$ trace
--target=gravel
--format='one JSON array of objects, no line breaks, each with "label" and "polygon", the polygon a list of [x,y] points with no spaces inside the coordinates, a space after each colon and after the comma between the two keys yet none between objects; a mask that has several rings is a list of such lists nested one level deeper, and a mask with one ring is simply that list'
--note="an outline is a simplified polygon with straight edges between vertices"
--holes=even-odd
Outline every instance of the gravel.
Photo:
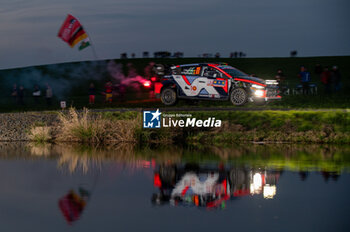
[{"label": "gravel", "polygon": [[0,141],[28,141],[28,132],[30,128],[34,125],[46,125],[50,126],[57,122],[58,120],[57,114],[51,113],[39,112],[41,113],[35,112],[32,113],[29,112],[25,113],[8,113],[0,114]]}]

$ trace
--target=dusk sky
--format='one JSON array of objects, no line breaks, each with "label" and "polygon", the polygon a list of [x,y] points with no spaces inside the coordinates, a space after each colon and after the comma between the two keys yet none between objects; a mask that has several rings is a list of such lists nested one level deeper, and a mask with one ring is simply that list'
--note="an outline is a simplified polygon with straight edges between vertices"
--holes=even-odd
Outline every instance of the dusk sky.
[{"label": "dusk sky", "polygon": [[0,11],[0,69],[94,59],[91,48],[80,51],[76,47],[72,49],[65,43],[57,37],[57,33],[67,14],[71,14],[78,18],[88,32],[96,50],[99,59],[119,58],[121,53],[126,52],[130,55],[133,51],[140,58],[143,51],[155,52],[164,50],[172,52],[183,51],[186,57],[196,57],[200,54],[221,52],[222,57],[227,57],[231,51],[244,51],[248,57],[272,57],[289,56],[290,50],[297,50],[299,56],[317,56],[350,55],[350,18],[349,14],[350,4],[348,0],[220,0],[213,1],[200,0],[77,0],[2,0]]}]

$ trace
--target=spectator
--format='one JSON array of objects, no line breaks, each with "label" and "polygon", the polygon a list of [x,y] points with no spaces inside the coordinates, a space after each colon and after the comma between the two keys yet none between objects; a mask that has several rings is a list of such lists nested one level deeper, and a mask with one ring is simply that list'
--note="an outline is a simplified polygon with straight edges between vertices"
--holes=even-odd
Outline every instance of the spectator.
[{"label": "spectator", "polygon": [[326,66],[320,76],[321,80],[322,84],[323,82],[325,94],[329,94],[331,91],[331,82],[330,77],[331,79],[331,74],[328,68]]},{"label": "spectator", "polygon": [[89,92],[88,90],[89,98],[89,104],[93,104],[95,103],[95,99],[96,91],[95,87],[93,83],[90,83]]},{"label": "spectator", "polygon": [[35,85],[34,90],[32,94],[32,95],[34,99],[35,103],[39,103],[39,100],[41,96],[41,91],[38,85]]},{"label": "spectator", "polygon": [[277,81],[279,84],[280,87],[281,85],[284,81],[285,80],[285,76],[282,70],[283,69],[279,69],[278,68],[277,73],[275,77]]},{"label": "spectator", "polygon": [[53,93],[52,89],[48,83],[46,85],[47,89],[46,87],[46,97],[45,95],[46,99],[47,105],[50,106],[52,105],[52,101]]},{"label": "spectator", "polygon": [[301,66],[300,70],[299,75],[298,75],[301,81],[302,87],[302,91],[304,95],[307,94],[309,94],[309,84],[311,79],[310,74],[307,70],[306,67],[302,66]]},{"label": "spectator", "polygon": [[18,92],[18,102],[20,105],[24,105],[24,87],[22,86],[20,86]]},{"label": "spectator", "polygon": [[277,73],[275,77],[278,83],[278,86],[281,92],[284,93],[286,90],[287,92],[287,87],[285,85],[285,81],[286,77],[282,70],[283,69],[279,69],[278,68]]},{"label": "spectator", "polygon": [[331,81],[332,81],[334,85],[334,89],[335,91],[339,91],[341,87],[341,75],[337,66],[333,66],[332,68],[331,77]]},{"label": "spectator", "polygon": [[113,96],[112,92],[113,94],[113,89],[112,82],[110,81],[108,81],[105,86],[105,97],[106,95],[105,101],[111,103],[112,101]]},{"label": "spectator", "polygon": [[17,84],[14,84],[11,92],[11,96],[13,97],[15,103],[18,103],[18,93]]}]

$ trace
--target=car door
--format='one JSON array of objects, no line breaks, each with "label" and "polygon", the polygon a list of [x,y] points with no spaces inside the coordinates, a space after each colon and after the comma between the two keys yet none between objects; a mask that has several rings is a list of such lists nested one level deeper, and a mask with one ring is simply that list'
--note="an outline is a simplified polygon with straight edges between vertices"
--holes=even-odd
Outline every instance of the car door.
[{"label": "car door", "polygon": [[174,79],[178,85],[181,91],[179,91],[179,95],[181,96],[190,97],[198,97],[201,90],[201,89],[205,88],[206,84],[206,78],[201,77],[200,75],[201,71],[201,66],[197,65],[193,66],[185,66],[181,67],[181,70],[179,75],[174,75]]},{"label": "car door", "polygon": [[227,79],[223,78],[223,76],[221,72],[213,67],[208,66],[204,66],[206,67],[203,67],[202,76],[206,78],[206,87],[205,89],[208,94],[206,95],[210,98],[222,98],[227,97],[227,92],[223,91],[223,87],[227,86]]}]

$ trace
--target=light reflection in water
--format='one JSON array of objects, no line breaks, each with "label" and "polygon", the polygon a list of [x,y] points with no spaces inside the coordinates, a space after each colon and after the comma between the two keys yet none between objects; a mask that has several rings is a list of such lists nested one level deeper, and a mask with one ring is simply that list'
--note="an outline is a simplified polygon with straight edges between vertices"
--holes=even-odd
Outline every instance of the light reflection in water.
[{"label": "light reflection in water", "polygon": [[[154,149],[139,149],[125,144],[114,147],[87,147],[68,145],[60,146],[48,144],[38,145],[25,145],[26,149],[0,145],[1,159],[10,159],[14,157],[18,159],[50,159],[57,163],[57,168],[64,173],[76,173],[84,175],[98,175],[105,170],[104,164],[113,164],[109,166],[118,177],[119,173],[114,170],[121,167],[123,174],[131,175],[135,173],[152,174],[149,186],[155,185],[154,192],[150,191],[143,193],[155,205],[163,205],[193,207],[201,209],[219,209],[230,208],[233,199],[266,199],[266,202],[273,201],[281,194],[279,181],[284,171],[290,171],[297,172],[301,181],[307,181],[311,172],[316,171],[325,182],[337,181],[342,173],[349,170],[350,164],[348,147],[343,148],[331,147],[321,148],[314,146],[307,148],[293,145],[253,146],[248,146],[229,148],[191,148],[187,149],[170,147]],[[90,183],[90,187],[82,187],[79,182],[78,184],[67,187],[60,196],[56,198],[57,209],[68,224],[74,225],[78,220],[82,220],[82,216],[87,211],[91,201],[94,197],[94,183]],[[13,153],[6,151],[7,147]]]}]

